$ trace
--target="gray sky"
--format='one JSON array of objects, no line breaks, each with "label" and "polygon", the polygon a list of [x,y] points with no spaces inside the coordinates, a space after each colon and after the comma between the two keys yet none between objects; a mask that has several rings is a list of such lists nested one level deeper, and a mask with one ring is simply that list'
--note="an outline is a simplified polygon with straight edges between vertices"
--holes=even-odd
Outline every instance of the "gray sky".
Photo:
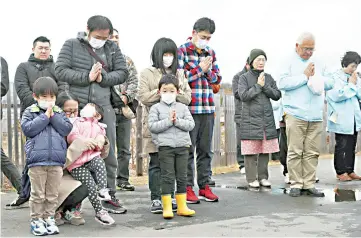
[{"label": "gray sky", "polygon": [[20,62],[27,61],[31,50],[33,40],[42,34],[52,40],[52,55],[56,58],[65,40],[76,37],[77,31],[85,31],[87,19],[91,16],[97,14],[109,17],[113,24],[120,32],[121,50],[133,59],[139,71],[149,66],[151,49],[156,40],[161,37],[168,37],[173,39],[178,45],[183,44],[191,33],[194,22],[199,18],[204,16],[212,18],[216,24],[216,30],[210,43],[211,47],[215,49],[224,82],[231,82],[233,75],[241,70],[249,53],[252,48],[261,48],[268,54],[267,72],[277,72],[278,64],[284,57],[292,52],[298,35],[304,31],[310,31],[316,35],[316,55],[324,60],[332,70],[339,67],[340,58],[345,51],[352,50],[361,53],[361,1],[355,0],[305,0],[301,1],[287,0],[261,0],[255,1],[233,0],[184,0],[180,1],[170,0],[121,0],[117,1],[103,0],[99,1],[91,0],[86,1],[66,0],[60,1],[50,0],[44,1],[6,0],[1,3],[2,12],[0,16],[3,36],[0,40],[0,54],[8,61],[11,81]]}]

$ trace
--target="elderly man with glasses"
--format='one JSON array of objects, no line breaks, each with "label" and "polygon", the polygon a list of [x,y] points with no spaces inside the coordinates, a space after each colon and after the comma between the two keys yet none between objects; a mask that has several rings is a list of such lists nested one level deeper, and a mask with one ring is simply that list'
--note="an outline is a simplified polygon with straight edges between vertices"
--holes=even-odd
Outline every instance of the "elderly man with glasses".
[{"label": "elderly man with glasses", "polygon": [[286,130],[288,146],[287,164],[288,168],[289,178],[292,182],[289,196],[296,197],[301,196],[302,191],[308,195],[316,197],[323,197],[324,193],[319,191],[315,188],[316,176],[316,171],[320,152],[323,114],[324,104],[324,91],[332,89],[334,82],[331,76],[326,73],[326,67],[312,56],[315,49],[315,37],[310,33],[302,33],[297,40],[295,51],[282,67],[284,67],[280,76],[279,85],[279,89],[284,91],[283,102],[283,108],[286,125]]}]

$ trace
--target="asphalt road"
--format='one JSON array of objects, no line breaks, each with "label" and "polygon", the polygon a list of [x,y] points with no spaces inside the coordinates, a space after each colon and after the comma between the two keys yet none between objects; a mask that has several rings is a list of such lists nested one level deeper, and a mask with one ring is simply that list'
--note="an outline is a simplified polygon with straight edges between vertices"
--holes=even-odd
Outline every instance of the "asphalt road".
[{"label": "asphalt road", "polygon": [[[177,217],[168,221],[164,220],[161,215],[150,214],[150,196],[146,186],[136,187],[136,192],[120,192],[116,195],[122,200],[128,209],[128,213],[123,215],[113,215],[117,225],[110,227],[103,227],[94,220],[94,212],[87,199],[82,213],[87,223],[83,226],[77,227],[69,225],[61,226],[59,237],[110,237],[159,236],[163,237],[196,236],[289,236],[361,236],[360,222],[361,218],[361,211],[359,199],[361,199],[361,182],[350,182],[342,184],[336,181],[331,159],[322,159],[318,168],[318,176],[321,181],[317,186],[326,193],[326,198],[316,198],[306,197],[292,198],[287,195],[287,188],[284,184],[280,166],[270,166],[270,179],[273,185],[271,190],[250,191],[246,189],[245,176],[238,173],[223,174],[215,176],[217,186],[213,191],[221,198],[218,203],[203,203],[189,206],[196,210],[196,216],[191,218]],[[29,208],[16,210],[1,210],[1,236],[31,237],[29,222]],[[16,197],[15,193],[1,194],[1,203],[2,207]],[[347,190],[346,195],[335,196],[334,188]],[[361,173],[361,166],[357,166],[356,172]]]}]

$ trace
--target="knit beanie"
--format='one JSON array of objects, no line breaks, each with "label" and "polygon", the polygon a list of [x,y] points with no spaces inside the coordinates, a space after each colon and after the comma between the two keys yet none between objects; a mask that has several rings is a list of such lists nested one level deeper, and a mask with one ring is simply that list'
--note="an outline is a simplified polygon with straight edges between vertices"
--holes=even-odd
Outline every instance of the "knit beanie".
[{"label": "knit beanie", "polygon": [[259,49],[253,49],[250,53],[249,60],[250,61],[248,61],[251,66],[253,62],[258,56],[263,55],[266,59],[267,61],[267,57],[266,54],[263,50]]}]

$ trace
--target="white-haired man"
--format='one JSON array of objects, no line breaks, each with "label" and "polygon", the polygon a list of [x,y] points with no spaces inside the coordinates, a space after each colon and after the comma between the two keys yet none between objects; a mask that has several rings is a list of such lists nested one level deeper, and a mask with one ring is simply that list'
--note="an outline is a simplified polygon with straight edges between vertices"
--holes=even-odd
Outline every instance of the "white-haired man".
[{"label": "white-haired man", "polygon": [[316,173],[321,144],[322,125],[324,102],[324,91],[332,89],[334,82],[332,78],[327,76],[326,69],[323,64],[311,57],[315,49],[315,37],[310,33],[302,33],[297,40],[295,51],[282,67],[284,67],[280,76],[279,85],[279,89],[284,91],[283,104],[283,108],[285,115],[288,150],[287,161],[289,177],[292,182],[289,196],[296,197],[300,196],[302,191],[309,195],[322,198],[325,194],[315,189]]}]

